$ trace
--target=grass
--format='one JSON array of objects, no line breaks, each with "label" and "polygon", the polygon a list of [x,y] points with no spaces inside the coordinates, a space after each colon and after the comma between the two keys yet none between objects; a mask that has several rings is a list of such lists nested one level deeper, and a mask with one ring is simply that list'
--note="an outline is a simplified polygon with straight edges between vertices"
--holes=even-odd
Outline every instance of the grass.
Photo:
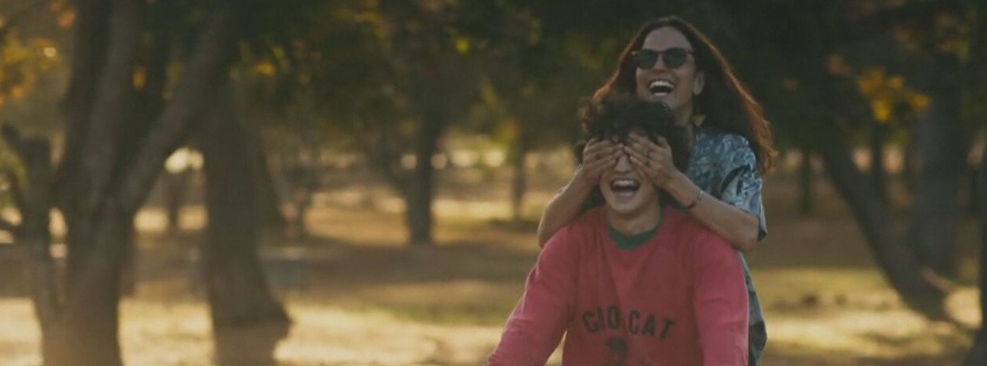
[{"label": "grass", "polygon": [[[502,204],[507,183],[472,192],[468,185],[440,187],[434,247],[410,247],[406,245],[400,202],[379,186],[354,185],[318,195],[307,223],[310,236],[303,238],[266,237],[265,247],[303,247],[306,270],[303,284],[280,290],[295,324],[290,335],[276,353],[284,365],[478,365],[497,343],[504,322],[523,290],[524,279],[538,255],[533,229],[541,208],[561,181],[533,182],[537,190],[527,198],[524,222],[510,223],[508,206]],[[769,344],[763,365],[852,365],[959,365],[971,340],[967,330],[950,324],[932,323],[905,309],[874,263],[867,246],[845,207],[827,186],[820,184],[817,200],[820,209],[813,218],[801,218],[795,211],[794,184],[785,177],[770,178],[766,203],[771,234],[748,259],[768,318]],[[175,237],[161,233],[161,212],[145,209],[138,221],[140,232],[140,283],[136,297],[123,301],[121,337],[125,358],[130,365],[209,365],[211,344],[206,307],[201,296],[190,283],[188,255],[202,240],[203,210],[194,207],[183,214],[184,232]],[[0,365],[38,365],[38,333],[28,298],[3,298],[0,304]],[[978,326],[977,293],[971,286],[976,267],[973,258],[976,231],[969,220],[961,226],[962,253],[960,287],[949,299],[950,312],[966,327]]]}]

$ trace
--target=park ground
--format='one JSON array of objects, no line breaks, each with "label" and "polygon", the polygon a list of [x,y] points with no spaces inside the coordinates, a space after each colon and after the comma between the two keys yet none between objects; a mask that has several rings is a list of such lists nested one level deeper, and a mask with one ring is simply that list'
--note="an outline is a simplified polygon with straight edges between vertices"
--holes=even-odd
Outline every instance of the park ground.
[{"label": "park ground", "polygon": [[[523,291],[523,281],[539,253],[534,234],[539,212],[563,179],[558,176],[532,180],[521,223],[509,221],[508,180],[499,173],[463,172],[443,179],[435,206],[437,245],[430,247],[406,246],[400,199],[382,185],[343,179],[315,197],[314,206],[307,219],[307,237],[265,236],[265,251],[284,259],[273,278],[294,322],[291,334],[276,351],[283,365],[479,365],[496,344],[506,317]],[[931,323],[904,308],[882,276],[847,207],[821,179],[818,184],[816,215],[807,218],[798,214],[796,185],[791,175],[775,174],[768,177],[766,198],[770,234],[748,258],[768,319],[769,344],[762,365],[775,366],[913,365],[918,366],[959,365],[971,341],[970,330],[978,326],[975,251],[977,231],[971,218],[962,223],[961,277],[947,305],[958,323]],[[200,291],[195,287],[191,253],[201,240],[204,212],[194,204],[183,211],[181,233],[169,235],[163,232],[163,213],[152,207],[140,214],[137,224],[140,231],[139,282],[136,293],[122,302],[121,340],[127,365],[210,365],[211,340],[207,310]],[[29,299],[17,296],[0,298],[0,365],[39,365],[38,330]]]}]

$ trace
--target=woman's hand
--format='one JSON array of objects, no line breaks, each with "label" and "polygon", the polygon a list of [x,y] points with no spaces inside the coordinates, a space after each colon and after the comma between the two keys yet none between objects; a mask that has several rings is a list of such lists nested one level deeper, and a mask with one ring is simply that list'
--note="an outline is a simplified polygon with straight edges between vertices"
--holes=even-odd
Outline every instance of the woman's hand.
[{"label": "woman's hand", "polygon": [[657,145],[646,137],[640,134],[632,132],[629,136],[628,141],[628,145],[624,147],[624,151],[629,155],[631,162],[635,167],[639,171],[658,188],[665,188],[669,181],[682,173],[675,167],[671,149],[667,142],[664,138],[659,136]]},{"label": "woman's hand", "polygon": [[609,140],[601,140],[594,138],[588,141],[583,151],[582,160],[582,165],[576,173],[575,179],[588,187],[594,187],[598,185],[603,173],[612,168],[616,163],[619,156],[623,153],[622,149],[623,145]]}]

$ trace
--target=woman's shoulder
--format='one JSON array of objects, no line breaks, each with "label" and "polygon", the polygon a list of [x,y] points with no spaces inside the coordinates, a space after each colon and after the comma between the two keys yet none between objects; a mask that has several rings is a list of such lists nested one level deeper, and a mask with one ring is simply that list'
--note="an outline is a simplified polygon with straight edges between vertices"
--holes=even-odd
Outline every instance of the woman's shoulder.
[{"label": "woman's shoulder", "polygon": [[694,157],[693,162],[709,161],[708,163],[720,162],[720,164],[733,165],[728,162],[738,159],[747,160],[754,159],[754,153],[748,140],[742,135],[721,130],[709,127],[704,127],[701,131],[693,151]]},{"label": "woman's shoulder", "polygon": [[702,127],[699,133],[703,136],[706,141],[706,145],[715,146],[723,150],[734,150],[744,148],[750,149],[750,144],[747,138],[739,134],[726,131],[713,127]]}]

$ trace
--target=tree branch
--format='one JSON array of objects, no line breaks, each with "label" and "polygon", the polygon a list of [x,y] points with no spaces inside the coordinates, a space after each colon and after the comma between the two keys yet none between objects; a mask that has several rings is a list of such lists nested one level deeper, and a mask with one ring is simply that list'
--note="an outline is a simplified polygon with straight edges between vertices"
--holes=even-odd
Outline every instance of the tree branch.
[{"label": "tree branch", "polygon": [[192,57],[188,63],[174,94],[175,98],[155,121],[146,141],[141,147],[120,186],[120,207],[126,212],[133,212],[140,206],[156,179],[166,158],[188,139],[190,131],[201,118],[203,109],[207,106],[218,79],[227,77],[227,67],[234,53],[235,39],[235,22],[231,6],[227,1],[223,1],[211,14],[206,27],[199,39]]}]

